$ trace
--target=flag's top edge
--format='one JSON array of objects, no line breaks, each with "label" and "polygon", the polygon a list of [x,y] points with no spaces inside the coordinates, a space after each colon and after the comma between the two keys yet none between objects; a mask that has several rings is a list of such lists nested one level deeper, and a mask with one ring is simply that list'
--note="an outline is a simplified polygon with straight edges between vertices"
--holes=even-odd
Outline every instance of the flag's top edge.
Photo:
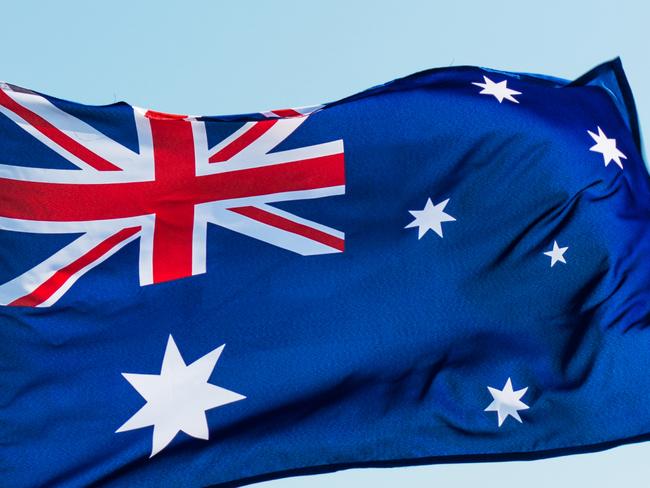
[{"label": "flag's top edge", "polygon": [[[453,72],[497,73],[512,78],[558,88],[585,86],[597,86],[605,90],[612,98],[631,131],[638,148],[642,151],[642,146],[638,118],[632,93],[619,57],[597,66],[573,81],[541,74],[514,72],[474,66],[463,66],[432,68],[384,83],[332,102],[312,106],[278,110],[272,110],[256,113],[224,115],[192,115],[182,116],[149,110],[134,106],[122,101],[101,105],[83,105],[98,108],[121,106],[129,106],[140,113],[148,112],[157,116],[177,118],[182,117],[190,120],[240,122],[262,120],[268,118],[281,118],[303,116],[325,109],[383,93],[421,88],[438,81],[439,76]],[[0,81],[0,89],[34,94],[69,103],[77,103],[72,102]]]}]

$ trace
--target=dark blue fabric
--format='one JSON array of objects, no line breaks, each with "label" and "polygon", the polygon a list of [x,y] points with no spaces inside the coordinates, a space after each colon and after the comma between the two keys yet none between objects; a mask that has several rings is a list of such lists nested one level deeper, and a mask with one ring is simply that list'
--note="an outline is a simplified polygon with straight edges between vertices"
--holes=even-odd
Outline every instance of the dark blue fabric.
[{"label": "dark blue fabric", "polygon": [[[645,438],[650,430],[650,180],[640,153],[640,139],[632,97],[618,60],[603,65],[573,83],[546,77],[464,67],[433,70],[406,77],[328,105],[308,119],[278,150],[342,139],[345,147],[346,195],[280,204],[284,210],[346,232],[345,253],[304,257],[212,225],[208,233],[207,274],[152,286],[139,287],[137,240],[84,276],[51,309],[0,308],[0,476],[10,486],[210,486],[350,467],[529,458],[587,451]],[[169,446],[150,460],[151,428],[115,433],[145,402],[120,373],[158,373],[169,333],[188,363],[226,343],[210,382],[245,395],[247,399],[208,411],[209,441],[178,434]],[[26,270],[64,238],[0,233],[0,256],[15,276]],[[510,417],[498,428],[495,413],[483,411],[493,401],[486,386],[501,388],[510,376],[515,389],[528,387],[521,424]],[[123,108],[81,107],[63,101],[57,105],[106,124],[101,131],[130,145],[135,131]],[[435,204],[450,198],[446,211],[458,220],[443,224],[444,239],[430,232],[418,241],[409,210],[421,210],[429,197]],[[622,170],[590,149],[598,125],[627,157]],[[212,144],[237,129],[239,122],[263,116],[205,117]],[[479,94],[483,74],[521,93],[518,104]],[[551,267],[547,252],[555,241],[570,246],[565,263]],[[14,134],[2,132],[1,146],[15,148]]]}]

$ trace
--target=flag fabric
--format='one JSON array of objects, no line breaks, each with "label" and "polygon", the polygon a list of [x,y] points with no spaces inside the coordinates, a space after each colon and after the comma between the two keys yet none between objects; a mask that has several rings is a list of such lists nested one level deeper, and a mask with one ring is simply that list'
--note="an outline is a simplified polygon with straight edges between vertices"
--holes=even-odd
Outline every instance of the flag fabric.
[{"label": "flag fabric", "polygon": [[235,486],[265,479],[353,467],[535,458],[589,451],[645,439],[650,432],[650,192],[633,99],[619,60],[601,65],[573,82],[551,77],[470,67],[427,70],[322,106],[231,116],[171,115],[118,103],[101,107],[78,104],[3,83],[0,92],[0,473],[7,486]]}]

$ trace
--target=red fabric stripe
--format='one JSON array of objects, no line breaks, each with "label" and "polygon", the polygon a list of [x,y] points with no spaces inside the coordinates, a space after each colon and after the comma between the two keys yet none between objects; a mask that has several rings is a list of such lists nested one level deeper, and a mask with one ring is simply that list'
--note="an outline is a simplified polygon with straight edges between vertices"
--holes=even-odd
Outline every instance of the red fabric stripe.
[{"label": "red fabric stripe", "polygon": [[0,104],[15,113],[52,141],[78,158],[94,168],[101,171],[121,171],[120,168],[81,145],[40,116],[19,104],[0,89]]},{"label": "red fabric stripe", "polygon": [[344,250],[344,240],[303,224],[298,223],[280,216],[252,206],[238,207],[229,209],[239,214],[268,225],[299,235],[318,242],[343,252]]},{"label": "red fabric stripe", "polygon": [[167,120],[182,120],[187,118],[187,115],[175,114],[154,111],[152,110],[147,110],[145,116],[150,119]]},{"label": "red fabric stripe", "polygon": [[267,120],[258,122],[243,134],[209,158],[210,163],[224,162],[234,156],[256,140],[269,130],[277,121],[275,120]]},{"label": "red fabric stripe", "polygon": [[[181,178],[180,161],[163,185],[160,180],[163,176],[157,166],[156,181],[111,184],[65,184],[33,182],[0,178],[0,217],[48,221],[76,221],[97,220],[130,217],[155,213],[165,205],[180,204],[197,204],[214,201],[293,191],[299,191],[345,185],[344,155],[340,153],[298,161],[197,177],[191,179]],[[183,122],[161,121],[166,124],[189,123]],[[168,141],[168,146],[173,145],[174,138]],[[171,167],[173,155],[169,154]]]},{"label": "red fabric stripe", "polygon": [[154,154],[157,195],[154,199],[155,222],[153,244],[153,282],[157,283],[192,276],[192,248],[194,220],[194,201],[185,197],[192,197],[192,186],[196,179],[194,144],[191,123],[187,121],[161,118],[150,119],[154,149]]},{"label": "red fabric stripe", "polygon": [[78,259],[57,271],[47,280],[29,294],[17,299],[9,304],[11,306],[28,306],[35,307],[46,301],[50,297],[72,276],[76,273],[100,258],[114,247],[139,231],[141,227],[133,227],[121,230],[100,243]]},{"label": "red fabric stripe", "polygon": [[302,116],[303,114],[293,109],[281,109],[279,110],[273,110],[272,113],[279,116],[280,117],[289,117]]}]

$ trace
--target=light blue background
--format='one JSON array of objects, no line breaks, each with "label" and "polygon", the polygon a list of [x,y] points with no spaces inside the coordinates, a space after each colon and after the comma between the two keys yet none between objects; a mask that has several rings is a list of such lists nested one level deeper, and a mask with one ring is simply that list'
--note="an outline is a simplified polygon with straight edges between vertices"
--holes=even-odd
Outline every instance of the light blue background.
[{"label": "light blue background", "polygon": [[[642,126],[650,128],[649,4],[643,0],[615,1],[428,1],[270,1],[104,2],[76,1],[38,2],[18,0],[0,5],[0,79],[63,98],[99,105],[123,99],[134,105],[172,113],[203,114],[239,113],[312,104],[333,100],[382,82],[430,67],[469,64],[516,71],[540,72],[573,79],[597,64],[620,54],[636,97]],[[601,453],[532,462],[457,465],[375,470],[355,470],[327,475],[289,479],[261,484],[259,488],[338,487],[515,487],[530,488],[576,486],[605,487],[650,487],[650,443],[628,446]],[[650,400],[650,392],[638,392]]]}]

